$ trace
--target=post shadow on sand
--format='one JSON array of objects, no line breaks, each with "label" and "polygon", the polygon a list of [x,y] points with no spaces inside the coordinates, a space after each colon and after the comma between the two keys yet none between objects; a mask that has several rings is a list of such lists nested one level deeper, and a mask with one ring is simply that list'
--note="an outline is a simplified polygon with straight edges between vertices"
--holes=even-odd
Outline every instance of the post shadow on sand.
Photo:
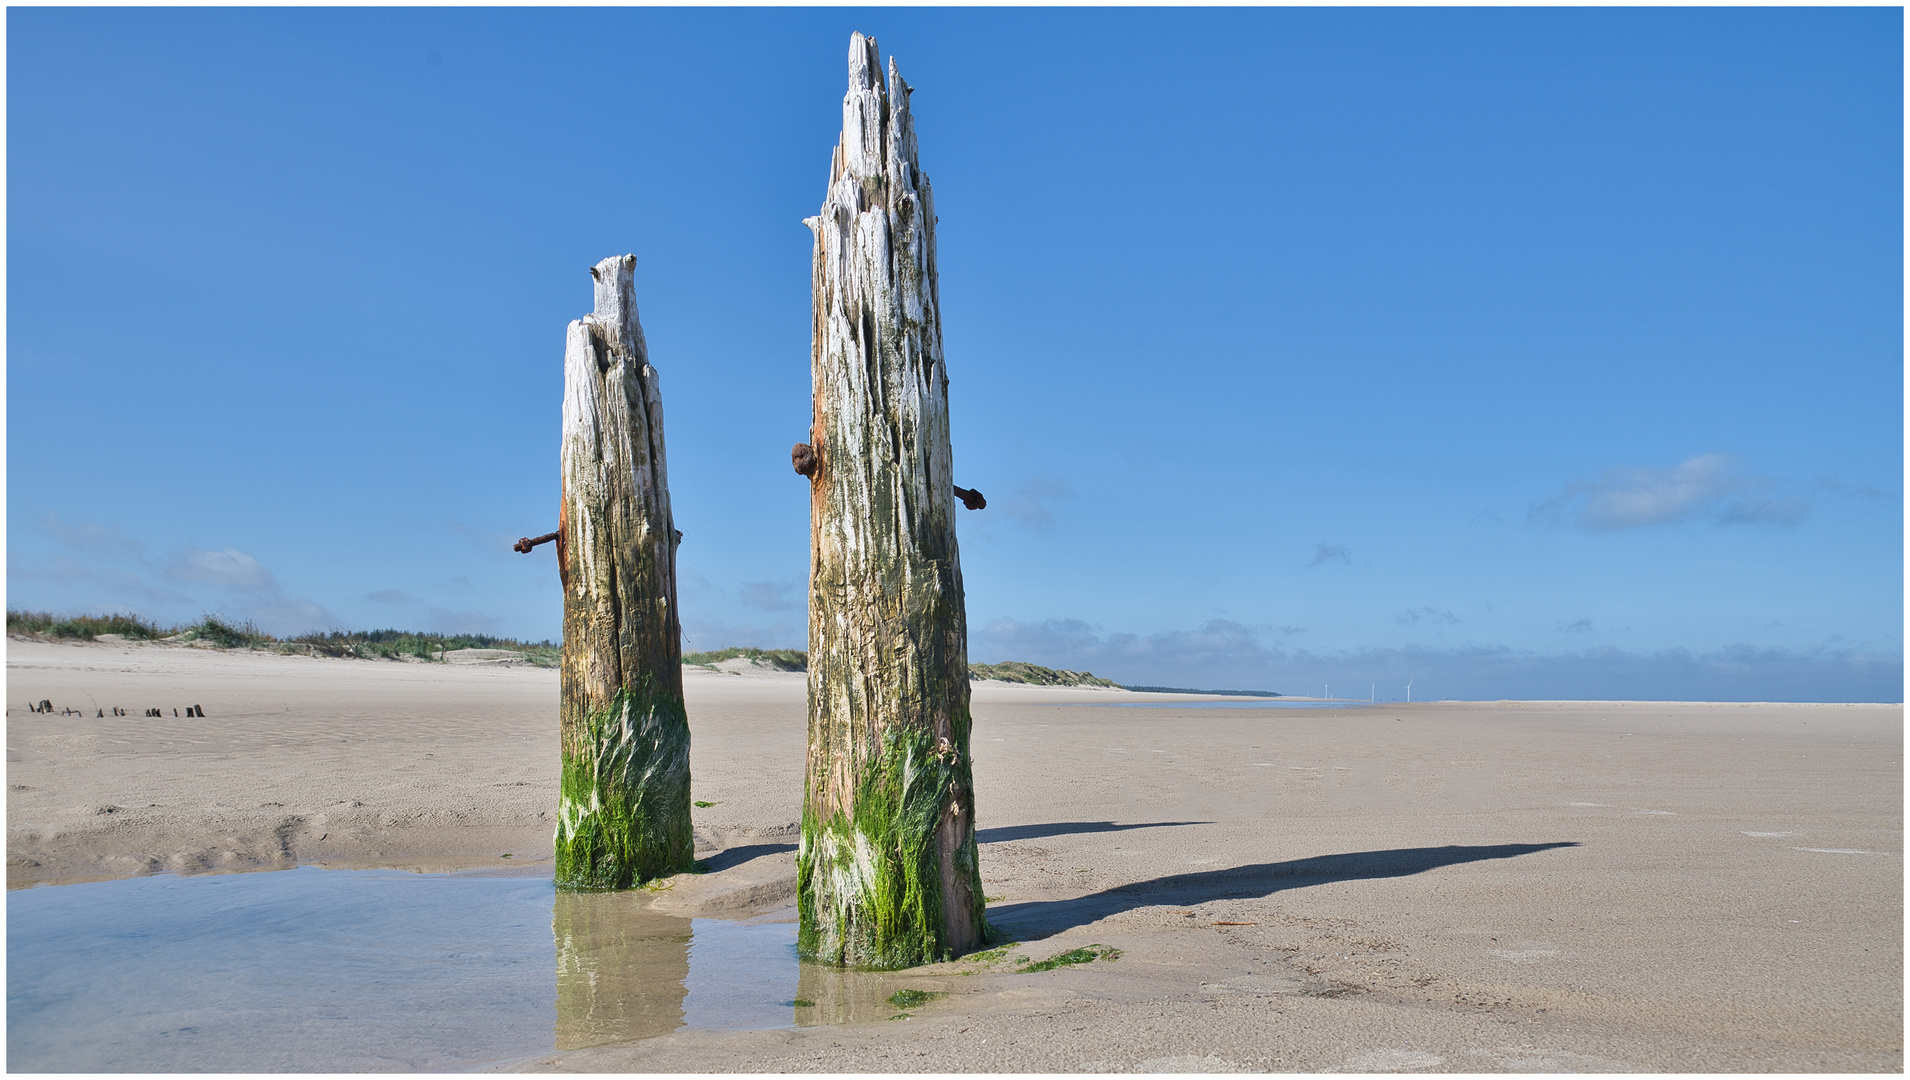
[{"label": "post shadow on sand", "polygon": [[1346,853],[1162,877],[1120,886],[1071,900],[1022,902],[989,908],[988,919],[999,931],[1022,940],[1038,939],[1133,908],[1154,905],[1188,906],[1219,900],[1262,898],[1278,891],[1340,881],[1406,876],[1445,866],[1486,860],[1511,858],[1556,848],[1581,846],[1576,842],[1429,847]]},{"label": "post shadow on sand", "polygon": [[[1061,835],[1114,832],[1137,829],[1189,825],[1212,824],[1204,821],[1180,821],[1120,824],[1105,822],[1064,822],[1000,827],[976,830],[977,843],[987,843],[1030,839]],[[765,843],[728,848],[704,860],[706,868],[712,872],[728,869],[760,857],[797,850],[795,844]]]},{"label": "post shadow on sand", "polygon": [[1115,832],[1148,828],[1211,824],[1203,821],[1177,821],[1124,824],[1120,825],[1105,821],[1101,822],[1061,822],[999,827],[976,830],[977,843],[988,843],[1031,839],[1063,835]]},{"label": "post shadow on sand", "polygon": [[771,843],[740,846],[726,849],[708,857],[703,863],[709,872],[722,871],[762,857],[796,850],[797,845],[790,843]]}]

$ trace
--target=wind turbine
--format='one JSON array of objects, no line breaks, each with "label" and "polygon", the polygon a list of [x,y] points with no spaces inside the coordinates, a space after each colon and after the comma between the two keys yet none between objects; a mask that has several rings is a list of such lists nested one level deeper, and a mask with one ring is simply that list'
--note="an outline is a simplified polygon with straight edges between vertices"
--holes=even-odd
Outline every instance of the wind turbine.
[{"label": "wind turbine", "polygon": [[1413,680],[1409,680],[1407,688],[1407,702],[1411,703],[1411,689]]}]

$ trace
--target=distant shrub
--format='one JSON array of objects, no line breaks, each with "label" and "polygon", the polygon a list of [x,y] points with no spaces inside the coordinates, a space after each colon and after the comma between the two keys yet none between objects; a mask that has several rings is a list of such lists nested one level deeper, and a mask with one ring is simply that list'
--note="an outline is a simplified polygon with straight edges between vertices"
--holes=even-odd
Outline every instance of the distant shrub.
[{"label": "distant shrub", "polygon": [[1088,686],[1117,687],[1112,681],[1094,676],[1090,673],[1052,669],[1024,662],[1008,661],[996,664],[969,664],[971,678],[988,679],[1033,685],[1060,686]]},{"label": "distant shrub", "polygon": [[785,649],[766,650],[752,647],[734,647],[717,650],[685,654],[682,659],[685,664],[709,668],[729,659],[744,658],[762,662],[774,669],[791,672],[807,672],[807,656],[805,651]]},{"label": "distant shrub", "polygon": [[130,639],[151,640],[168,636],[168,631],[136,615],[121,613],[99,616],[84,615],[59,618],[49,613],[9,610],[7,614],[7,627],[10,632],[31,633],[60,638],[91,640],[102,634],[117,634]]},{"label": "distant shrub", "polygon": [[550,667],[559,663],[561,648],[549,641],[530,642],[479,634],[442,634],[385,629],[366,631],[341,631],[314,632],[287,639],[290,643],[318,655],[372,659],[397,659],[412,658],[436,662],[449,652],[475,648],[496,649],[521,653],[535,666]]},{"label": "distant shrub", "polygon": [[249,620],[241,624],[236,624],[218,615],[207,613],[197,625],[186,628],[184,632],[188,640],[206,641],[224,648],[253,648],[270,643],[276,640],[258,629],[254,623]]},{"label": "distant shrub", "polygon": [[7,609],[7,629],[11,633],[91,640],[102,634],[118,634],[130,639],[151,640],[175,638],[229,648],[272,648],[279,652],[373,659],[418,659],[436,662],[447,652],[476,648],[507,650],[523,654],[533,665],[547,667],[558,665],[562,647],[548,640],[531,642],[480,634],[438,634],[395,630],[313,632],[282,640],[264,632],[251,621],[240,623],[217,614],[207,614],[197,623],[168,629],[134,614],[60,617],[50,613]]}]

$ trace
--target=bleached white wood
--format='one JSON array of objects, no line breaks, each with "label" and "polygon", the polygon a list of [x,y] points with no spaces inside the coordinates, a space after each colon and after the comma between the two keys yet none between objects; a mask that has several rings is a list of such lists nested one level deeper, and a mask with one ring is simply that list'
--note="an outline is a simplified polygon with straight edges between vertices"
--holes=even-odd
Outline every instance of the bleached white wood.
[{"label": "bleached white wood", "polygon": [[[804,950],[824,960],[882,966],[916,963],[969,950],[981,940],[983,902],[976,859],[963,591],[955,529],[947,392],[936,270],[933,191],[919,164],[908,87],[891,58],[885,78],[875,40],[856,33],[851,39],[842,127],[821,212],[806,221],[814,234],[812,367],[813,391],[812,550],[809,637],[810,745],[803,844],[799,850]],[[920,896],[896,900],[898,873],[921,885]],[[906,829],[878,836],[881,821],[906,821]]]}]

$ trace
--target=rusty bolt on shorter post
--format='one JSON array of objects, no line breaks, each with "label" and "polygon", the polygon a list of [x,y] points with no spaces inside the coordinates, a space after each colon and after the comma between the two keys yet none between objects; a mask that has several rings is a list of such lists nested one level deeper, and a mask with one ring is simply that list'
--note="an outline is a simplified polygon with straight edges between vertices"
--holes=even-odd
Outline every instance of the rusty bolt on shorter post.
[{"label": "rusty bolt on shorter post", "polygon": [[559,536],[557,531],[534,538],[523,537],[513,545],[513,550],[523,553],[530,553],[535,546],[554,540]]},{"label": "rusty bolt on shorter post", "polygon": [[954,493],[962,502],[967,509],[974,511],[985,509],[986,501],[983,495],[978,490],[965,489],[959,486],[954,486]]}]

